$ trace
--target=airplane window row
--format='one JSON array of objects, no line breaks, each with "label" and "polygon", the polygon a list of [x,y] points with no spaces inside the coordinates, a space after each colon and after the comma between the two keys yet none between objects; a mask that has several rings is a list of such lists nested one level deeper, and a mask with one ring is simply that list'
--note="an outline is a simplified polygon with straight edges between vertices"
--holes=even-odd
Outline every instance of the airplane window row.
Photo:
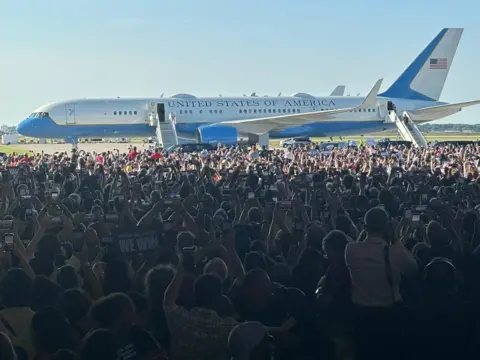
[{"label": "airplane window row", "polygon": [[[239,113],[242,114],[252,113],[256,114],[265,113],[301,113],[300,109],[289,108],[287,109],[239,109]],[[376,112],[375,108],[364,109],[352,110],[349,112]],[[179,114],[193,114],[193,110],[179,110]],[[222,114],[222,109],[218,110],[209,110],[209,114]],[[320,111],[326,111],[331,109],[322,109],[317,110]],[[199,114],[203,114],[203,110],[199,110]],[[136,110],[135,113],[136,116]],[[121,111],[120,114],[121,116]]]},{"label": "airplane window row", "polygon": [[[300,109],[292,109],[288,108],[290,109],[265,109],[247,109],[241,109],[240,108],[239,113],[247,114],[246,113],[271,113],[299,113],[301,112]],[[322,111],[324,110],[323,108]]]},{"label": "airplane window row", "polygon": [[137,115],[137,111],[115,111],[114,110],[113,115]]},{"label": "airplane window row", "polygon": [[[193,111],[191,110],[181,110],[180,109],[179,114],[193,114]],[[222,114],[222,110],[209,110],[209,113],[212,114]],[[202,114],[203,112],[203,110],[199,110],[199,114]]]},{"label": "airplane window row", "polygon": [[371,108],[369,108],[367,109],[363,108],[365,109],[352,110],[349,112],[376,112],[376,109],[374,108],[369,109]]}]

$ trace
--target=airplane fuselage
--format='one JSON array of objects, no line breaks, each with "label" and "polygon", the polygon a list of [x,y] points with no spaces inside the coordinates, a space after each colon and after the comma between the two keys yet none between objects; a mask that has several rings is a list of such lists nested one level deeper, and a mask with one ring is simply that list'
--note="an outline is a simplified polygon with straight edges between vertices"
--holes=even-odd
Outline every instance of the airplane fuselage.
[{"label": "airplane fuselage", "polygon": [[[183,94],[165,98],[150,98],[138,99],[128,98],[106,99],[81,99],[48,104],[40,107],[18,125],[17,130],[21,135],[36,137],[57,138],[78,137],[142,137],[155,136],[155,127],[150,124],[148,113],[151,103],[164,103],[166,116],[175,117],[177,133],[181,138],[194,139],[197,127],[236,120],[262,118],[354,107],[360,105],[364,98],[360,97],[314,97],[307,94],[296,94],[290,97],[225,97],[199,98]],[[294,120],[288,127],[270,132],[270,138],[281,138],[299,136],[321,137],[326,136],[343,136],[376,132],[393,128],[393,124],[384,124],[388,100],[394,104],[399,114],[405,110],[412,110],[445,103],[437,102],[377,97],[377,106],[369,108],[331,115],[327,121],[323,120],[305,125],[296,126]],[[419,123],[435,120],[452,114],[451,113],[439,113],[424,119],[414,119]]]}]

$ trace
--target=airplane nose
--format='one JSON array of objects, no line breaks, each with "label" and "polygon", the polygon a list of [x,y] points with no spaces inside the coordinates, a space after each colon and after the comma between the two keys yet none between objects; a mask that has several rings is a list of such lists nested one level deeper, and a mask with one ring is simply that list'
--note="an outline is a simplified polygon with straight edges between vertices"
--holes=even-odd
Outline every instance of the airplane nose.
[{"label": "airplane nose", "polygon": [[21,135],[26,135],[25,133],[28,128],[28,118],[25,119],[21,121],[21,122],[17,124],[16,129],[17,133]]}]

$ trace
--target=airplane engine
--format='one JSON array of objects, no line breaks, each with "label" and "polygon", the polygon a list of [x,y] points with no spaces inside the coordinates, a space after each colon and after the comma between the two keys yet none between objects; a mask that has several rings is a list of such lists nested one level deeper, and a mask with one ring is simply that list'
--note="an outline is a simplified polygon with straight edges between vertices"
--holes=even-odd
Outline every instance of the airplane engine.
[{"label": "airplane engine", "polygon": [[239,134],[236,128],[228,126],[218,125],[205,125],[197,128],[196,133],[196,139],[198,143],[208,143],[214,145],[219,143],[229,145],[234,145],[238,143],[239,138]]}]

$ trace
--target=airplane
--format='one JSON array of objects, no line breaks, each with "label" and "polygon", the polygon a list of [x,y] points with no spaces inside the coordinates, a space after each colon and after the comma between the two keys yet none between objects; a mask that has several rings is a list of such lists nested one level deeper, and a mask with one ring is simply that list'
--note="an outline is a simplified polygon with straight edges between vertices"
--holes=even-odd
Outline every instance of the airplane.
[{"label": "airplane", "polygon": [[63,138],[66,142],[75,143],[79,138],[106,137],[146,137],[155,136],[156,122],[151,121],[149,111],[155,103],[160,121],[167,122],[174,119],[178,137],[203,142],[229,144],[244,136],[263,136],[267,134],[271,138],[346,136],[377,132],[395,128],[395,124],[386,121],[391,109],[395,109],[399,115],[405,111],[415,123],[424,123],[450,116],[469,106],[480,104],[480,100],[451,104],[439,101],[448,74],[463,32],[461,28],[444,28],[437,35],[387,90],[378,94],[382,80],[378,81],[366,97],[342,96],[315,97],[306,93],[296,93],[291,96],[263,97],[198,97],[183,93],[161,98],[80,99],[47,104],[40,107],[17,125],[17,132],[21,135],[40,138]]}]

